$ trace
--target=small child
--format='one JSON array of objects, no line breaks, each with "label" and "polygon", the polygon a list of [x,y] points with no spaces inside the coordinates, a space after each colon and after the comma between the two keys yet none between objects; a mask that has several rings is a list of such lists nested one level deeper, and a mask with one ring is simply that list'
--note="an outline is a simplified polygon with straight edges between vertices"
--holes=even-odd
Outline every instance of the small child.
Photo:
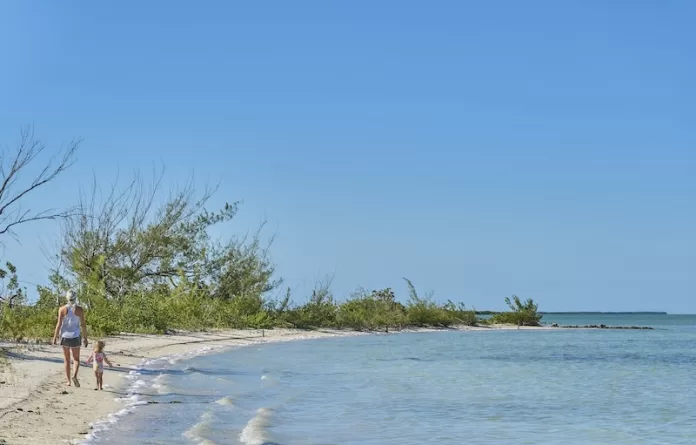
[{"label": "small child", "polygon": [[103,351],[105,346],[105,342],[101,340],[95,344],[93,353],[89,357],[86,362],[88,364],[93,363],[93,370],[94,370],[97,383],[95,390],[103,390],[103,362],[106,362],[110,367],[113,366]]}]

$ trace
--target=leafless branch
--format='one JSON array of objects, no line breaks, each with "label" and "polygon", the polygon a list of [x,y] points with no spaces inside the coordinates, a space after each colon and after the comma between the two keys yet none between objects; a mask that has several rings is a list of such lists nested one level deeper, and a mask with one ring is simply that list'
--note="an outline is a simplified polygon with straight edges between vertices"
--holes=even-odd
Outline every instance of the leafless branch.
[{"label": "leafless branch", "polygon": [[21,208],[21,201],[36,190],[52,181],[75,163],[75,154],[82,140],[72,140],[62,152],[50,159],[33,178],[28,184],[18,185],[18,182],[27,168],[45,149],[45,145],[34,136],[33,127],[22,128],[20,135],[20,141],[13,154],[9,157],[4,149],[0,155],[0,235],[8,234],[15,236],[13,229],[22,224],[42,220],[53,220],[73,215],[73,209],[64,210],[48,209],[40,211],[25,210]]}]

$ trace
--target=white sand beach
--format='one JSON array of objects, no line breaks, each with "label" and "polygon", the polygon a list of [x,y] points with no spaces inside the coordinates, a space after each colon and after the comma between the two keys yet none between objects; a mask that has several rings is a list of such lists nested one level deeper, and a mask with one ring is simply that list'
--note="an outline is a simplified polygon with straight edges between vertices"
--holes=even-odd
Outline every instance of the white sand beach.
[{"label": "white sand beach", "polygon": [[[112,369],[105,366],[104,391],[94,391],[95,379],[91,367],[83,365],[92,350],[91,345],[81,350],[80,388],[65,386],[61,347],[48,345],[0,343],[5,352],[5,357],[0,359],[0,445],[38,445],[76,443],[91,431],[89,425],[124,407],[116,399],[124,395],[124,377],[142,360],[171,355],[194,353],[204,348],[238,347],[251,344],[359,334],[352,331],[325,330],[310,331],[277,329],[273,330],[229,330],[210,333],[188,333],[173,335],[145,335],[127,334],[107,338],[105,351],[114,365]],[[519,329],[514,326],[493,326],[460,329],[469,330]],[[521,329],[552,329],[548,328],[526,328]]]}]

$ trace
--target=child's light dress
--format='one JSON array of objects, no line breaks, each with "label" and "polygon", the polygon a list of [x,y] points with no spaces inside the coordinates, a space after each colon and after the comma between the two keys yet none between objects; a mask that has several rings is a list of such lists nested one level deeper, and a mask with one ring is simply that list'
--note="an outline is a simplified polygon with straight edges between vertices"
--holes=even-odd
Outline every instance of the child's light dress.
[{"label": "child's light dress", "polygon": [[102,352],[102,353],[97,352],[93,352],[90,356],[87,361],[88,364],[92,363],[93,365],[93,370],[97,372],[102,373],[103,371],[103,367],[104,359],[106,355]]}]

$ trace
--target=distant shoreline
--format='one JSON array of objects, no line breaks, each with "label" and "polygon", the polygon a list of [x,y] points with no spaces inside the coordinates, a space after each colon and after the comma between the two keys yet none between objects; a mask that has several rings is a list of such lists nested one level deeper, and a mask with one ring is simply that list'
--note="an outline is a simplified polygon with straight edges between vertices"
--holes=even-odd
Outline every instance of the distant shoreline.
[{"label": "distant shoreline", "polygon": [[[669,313],[665,312],[640,311],[632,312],[613,312],[591,311],[569,312],[547,312],[539,311],[538,313],[541,315],[669,315]],[[476,311],[476,315],[493,315],[505,312],[503,311]]]},{"label": "distant shoreline", "polygon": [[539,312],[540,314],[545,315],[668,315],[668,312],[652,312],[648,311],[626,312],[612,312],[589,311],[585,312]]}]

